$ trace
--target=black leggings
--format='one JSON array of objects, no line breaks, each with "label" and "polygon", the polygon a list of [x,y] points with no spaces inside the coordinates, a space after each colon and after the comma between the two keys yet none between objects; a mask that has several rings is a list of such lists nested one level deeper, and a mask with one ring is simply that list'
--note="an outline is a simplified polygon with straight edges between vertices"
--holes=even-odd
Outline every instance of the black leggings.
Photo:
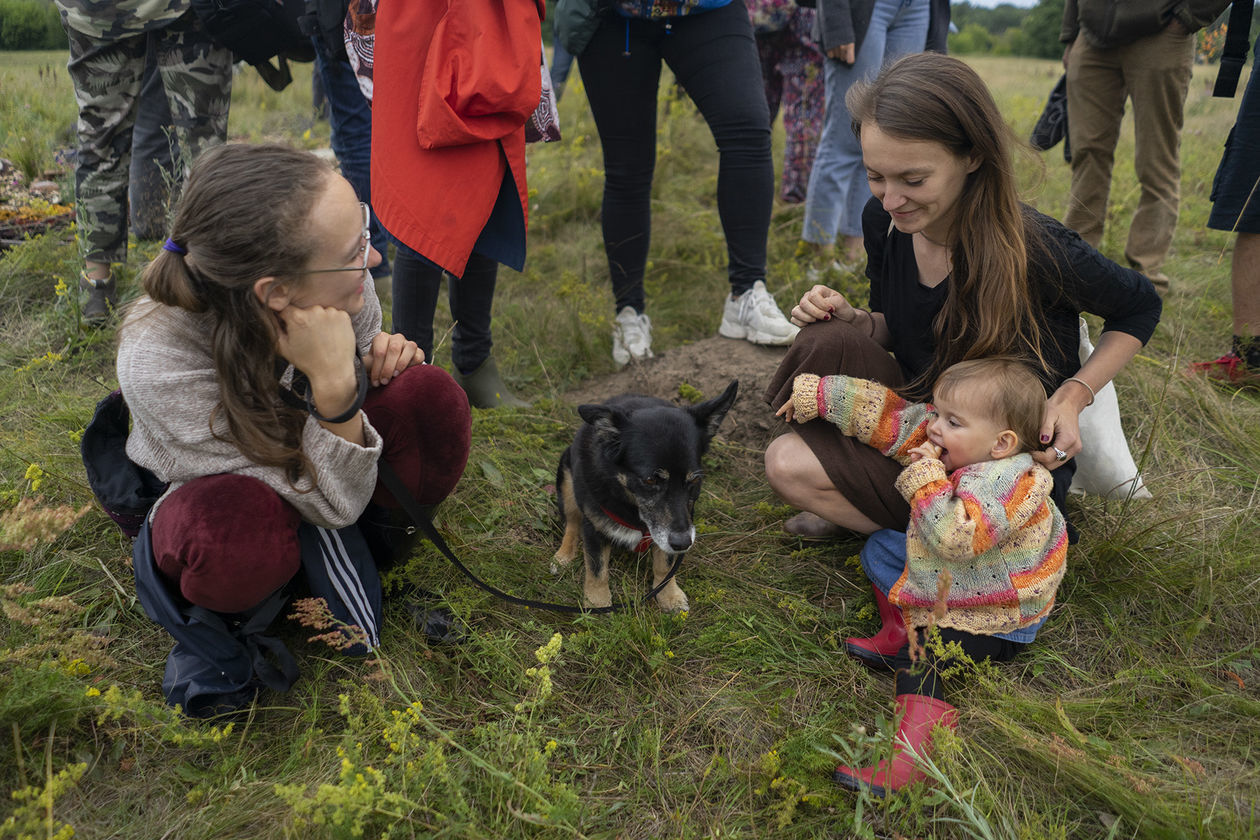
[{"label": "black leggings", "polygon": [[734,0],[726,6],[703,13],[654,21],[606,14],[578,62],[603,149],[605,177],[601,225],[617,309],[629,306],[642,313],[645,305],[643,282],[650,236],[650,202],[656,152],[657,94],[662,60],[668,65],[709,126],[719,151],[717,206],[726,241],[732,292],[740,295],[765,276],[766,251],[774,184],[770,125],[758,54],[743,0]]},{"label": "black leggings", "polygon": [[[945,700],[939,672],[955,663],[949,658],[939,659],[932,654],[929,645],[918,663],[911,663],[908,643],[892,658],[896,676],[896,695],[909,694],[927,695],[939,700]],[[977,635],[949,628],[940,628],[942,641],[958,643],[969,658],[978,663],[986,659],[996,662],[1011,661],[1026,645],[987,635]],[[917,631],[922,643],[925,633],[921,629]]]},{"label": "black leggings", "polygon": [[[462,278],[449,277],[448,296],[454,326],[450,353],[452,362],[459,372],[466,375],[475,371],[490,354],[492,348],[491,325],[491,308],[496,284],[498,262],[475,252],[470,255]],[[443,269],[411,249],[398,242],[392,282],[392,322],[393,330],[416,342],[429,362],[433,361],[433,322],[443,274]]]}]

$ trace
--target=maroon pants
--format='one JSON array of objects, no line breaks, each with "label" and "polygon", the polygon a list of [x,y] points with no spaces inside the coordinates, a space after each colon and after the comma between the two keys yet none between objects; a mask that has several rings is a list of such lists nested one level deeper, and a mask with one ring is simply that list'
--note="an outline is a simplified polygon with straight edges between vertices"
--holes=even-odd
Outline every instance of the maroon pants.
[{"label": "maroon pants", "polygon": [[[291,579],[301,567],[297,511],[264,483],[247,475],[221,474],[202,477],[180,487],[161,503],[150,528],[157,567],[189,602],[217,612],[240,612],[254,606]],[[370,389],[363,407],[366,415],[383,440],[382,458],[390,464],[422,505],[432,505],[446,497],[454,488],[465,467],[470,447],[471,419],[466,394],[444,370],[430,365],[411,367],[383,387]],[[392,496],[379,482],[371,501],[386,507],[398,507]]]}]

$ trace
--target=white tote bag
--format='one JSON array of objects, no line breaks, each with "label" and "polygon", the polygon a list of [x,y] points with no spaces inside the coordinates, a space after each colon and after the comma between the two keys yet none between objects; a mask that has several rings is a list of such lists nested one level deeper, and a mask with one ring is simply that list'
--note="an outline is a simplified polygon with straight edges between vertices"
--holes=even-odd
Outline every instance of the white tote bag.
[{"label": "white tote bag", "polygon": [[[1079,422],[1082,450],[1076,457],[1077,469],[1069,491],[1076,493],[1089,493],[1111,499],[1138,498],[1150,498],[1151,494],[1144,485],[1130,450],[1121,422],[1117,395],[1114,386],[1110,382],[1097,392],[1094,402],[1080,413]],[[1086,321],[1081,317],[1079,357],[1082,365],[1094,351]]]}]

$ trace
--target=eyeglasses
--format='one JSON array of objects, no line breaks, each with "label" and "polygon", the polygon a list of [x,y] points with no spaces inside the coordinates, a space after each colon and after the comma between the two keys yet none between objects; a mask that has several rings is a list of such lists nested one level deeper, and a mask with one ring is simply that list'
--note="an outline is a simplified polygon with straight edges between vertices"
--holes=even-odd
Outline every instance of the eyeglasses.
[{"label": "eyeglasses", "polygon": [[366,203],[360,202],[363,214],[362,243],[361,247],[362,261],[361,265],[354,267],[348,267],[310,270],[302,273],[308,274],[353,271],[363,272],[367,269],[371,251],[370,244],[370,209]]}]

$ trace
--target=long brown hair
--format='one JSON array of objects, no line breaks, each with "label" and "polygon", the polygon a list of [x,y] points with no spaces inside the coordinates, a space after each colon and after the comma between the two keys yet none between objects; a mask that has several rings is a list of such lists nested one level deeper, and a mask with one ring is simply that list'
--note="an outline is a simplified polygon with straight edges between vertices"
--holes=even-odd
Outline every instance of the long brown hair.
[{"label": "long brown hair", "polygon": [[315,246],[308,222],[313,206],[327,187],[332,168],[312,154],[277,145],[226,144],[207,151],[198,158],[182,191],[169,237],[185,254],[163,249],[144,271],[141,282],[149,297],[160,304],[214,315],[210,340],[220,400],[208,419],[212,429],[219,412],[226,419],[231,441],[255,464],[283,468],[292,483],[312,470],[299,445],[306,413],[278,402],[277,323],[274,314],[258,299],[253,287],[259,277],[300,274]]},{"label": "long brown hair", "polygon": [[1027,230],[1030,223],[1018,195],[1011,150],[1019,142],[1002,117],[987,87],[971,67],[957,59],[931,52],[908,55],[885,68],[872,82],[852,85],[845,98],[857,134],[865,121],[876,124],[882,133],[905,140],[934,142],[956,154],[979,162],[978,168],[967,176],[947,240],[952,263],[945,304],[934,320],[935,348],[933,364],[906,387],[908,392],[922,395],[946,368],[963,360],[998,355],[1020,356],[1049,376],[1049,366],[1041,348],[1043,337],[1040,303],[1028,283],[1028,247],[1041,247],[1040,238]]}]

